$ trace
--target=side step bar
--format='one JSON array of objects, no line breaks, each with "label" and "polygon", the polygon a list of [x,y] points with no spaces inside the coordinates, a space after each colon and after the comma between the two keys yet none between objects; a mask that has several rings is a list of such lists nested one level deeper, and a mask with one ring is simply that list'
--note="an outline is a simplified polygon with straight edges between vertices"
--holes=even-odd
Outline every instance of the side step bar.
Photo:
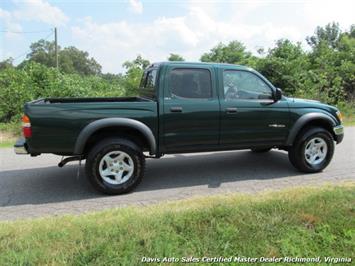
[{"label": "side step bar", "polygon": [[58,163],[58,167],[60,167],[60,168],[64,166],[69,162],[74,161],[78,161],[82,160],[82,156],[70,156],[72,157],[68,157],[63,159]]}]

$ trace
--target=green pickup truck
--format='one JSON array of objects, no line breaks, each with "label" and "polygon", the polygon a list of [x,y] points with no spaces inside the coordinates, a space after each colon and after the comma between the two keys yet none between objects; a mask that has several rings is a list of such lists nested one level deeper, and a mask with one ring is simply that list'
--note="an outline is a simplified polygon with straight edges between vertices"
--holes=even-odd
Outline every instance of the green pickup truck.
[{"label": "green pickup truck", "polygon": [[265,77],[249,67],[228,64],[173,62],[153,63],[146,69],[141,80],[139,97],[96,98],[49,98],[36,100],[25,104],[23,120],[23,137],[15,143],[15,153],[36,156],[47,152],[67,157],[60,162],[59,167],[73,160],[86,160],[86,174],[92,185],[98,190],[107,194],[120,194],[132,190],[142,179],[145,167],[145,158],[159,158],[165,154],[229,150],[250,149],[254,152],[266,152],[274,148],[288,151],[289,159],[293,166],[304,172],[317,172],[323,170],[331,161],[334,150],[334,142],[339,143],[343,140],[343,130],[341,114],[337,108],[315,101],[283,97],[281,90],[273,86]]}]

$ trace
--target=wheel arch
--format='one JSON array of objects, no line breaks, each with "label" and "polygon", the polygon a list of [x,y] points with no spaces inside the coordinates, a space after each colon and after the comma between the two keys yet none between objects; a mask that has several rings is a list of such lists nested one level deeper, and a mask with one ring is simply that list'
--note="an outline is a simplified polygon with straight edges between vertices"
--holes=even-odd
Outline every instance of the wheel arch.
[{"label": "wheel arch", "polygon": [[82,129],[77,138],[74,149],[74,154],[80,155],[84,153],[87,148],[86,146],[91,139],[98,134],[105,135],[120,137],[128,136],[132,140],[136,139],[140,139],[144,142],[142,144],[147,146],[147,148],[150,154],[156,154],[157,147],[155,138],[153,133],[148,126],[141,122],[133,119],[127,118],[103,118],[90,123]]},{"label": "wheel arch", "polygon": [[304,115],[301,116],[295,123],[291,129],[288,136],[286,143],[287,146],[292,146],[298,134],[305,128],[311,126],[315,126],[322,127],[329,131],[329,132],[333,137],[335,140],[335,134],[333,130],[333,129],[336,125],[336,122],[330,116],[323,113],[317,113],[313,112],[315,113],[308,113]]}]

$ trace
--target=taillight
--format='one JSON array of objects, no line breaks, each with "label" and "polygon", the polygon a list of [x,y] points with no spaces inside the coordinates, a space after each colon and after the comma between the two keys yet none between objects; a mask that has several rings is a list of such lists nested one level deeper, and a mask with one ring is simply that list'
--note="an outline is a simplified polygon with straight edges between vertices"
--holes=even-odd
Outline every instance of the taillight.
[{"label": "taillight", "polygon": [[26,138],[30,138],[32,136],[32,132],[30,120],[28,116],[26,115],[25,114],[22,118],[22,122],[23,136]]}]

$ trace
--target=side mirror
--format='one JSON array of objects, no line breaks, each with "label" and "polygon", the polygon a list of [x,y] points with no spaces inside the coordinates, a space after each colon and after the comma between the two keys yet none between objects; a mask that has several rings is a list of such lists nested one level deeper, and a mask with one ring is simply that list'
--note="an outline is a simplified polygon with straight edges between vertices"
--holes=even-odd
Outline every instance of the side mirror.
[{"label": "side mirror", "polygon": [[276,88],[275,94],[274,98],[275,102],[281,100],[282,96],[282,90],[280,88]]}]

